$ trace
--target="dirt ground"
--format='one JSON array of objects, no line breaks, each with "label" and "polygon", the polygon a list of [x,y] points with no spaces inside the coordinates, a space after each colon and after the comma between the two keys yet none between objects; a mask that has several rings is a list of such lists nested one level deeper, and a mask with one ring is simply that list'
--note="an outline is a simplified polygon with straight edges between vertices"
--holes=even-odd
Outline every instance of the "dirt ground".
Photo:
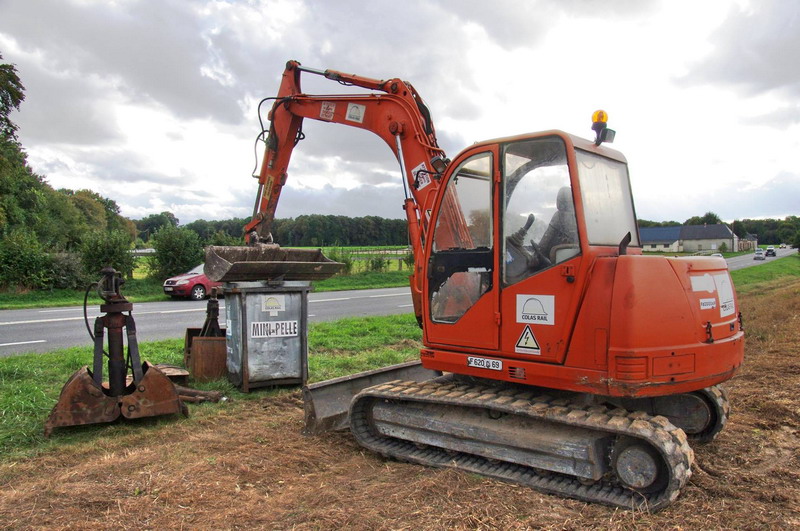
[{"label": "dirt ground", "polygon": [[800,280],[740,297],[748,336],[744,369],[727,385],[734,413],[723,434],[711,445],[695,447],[696,463],[691,480],[676,502],[657,514],[627,511],[540,494],[523,487],[511,485],[452,470],[437,470],[385,460],[361,449],[346,432],[309,438],[301,435],[302,403],[298,392],[241,404],[216,416],[198,414],[196,423],[172,422],[119,439],[98,438],[92,444],[69,448],[33,459],[0,465],[0,528],[88,529],[233,528],[296,529],[515,529],[533,528],[588,529],[666,528],[675,529],[744,528],[800,528]]}]

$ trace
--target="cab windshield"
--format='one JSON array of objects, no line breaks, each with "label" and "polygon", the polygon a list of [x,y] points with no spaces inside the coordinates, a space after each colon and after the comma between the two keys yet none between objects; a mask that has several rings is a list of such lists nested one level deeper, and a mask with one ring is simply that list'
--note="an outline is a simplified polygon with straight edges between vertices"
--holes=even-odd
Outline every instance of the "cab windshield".
[{"label": "cab windshield", "polygon": [[630,186],[626,164],[588,152],[576,149],[576,156],[588,241],[589,245],[619,245],[628,232],[632,235],[630,246],[639,246],[638,234]]}]

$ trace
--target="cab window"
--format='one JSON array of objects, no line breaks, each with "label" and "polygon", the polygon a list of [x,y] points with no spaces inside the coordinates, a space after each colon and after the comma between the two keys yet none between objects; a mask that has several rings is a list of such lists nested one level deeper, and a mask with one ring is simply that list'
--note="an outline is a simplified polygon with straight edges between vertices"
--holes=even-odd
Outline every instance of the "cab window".
[{"label": "cab window", "polygon": [[491,289],[493,268],[492,163],[492,153],[482,153],[469,158],[457,167],[448,183],[439,208],[433,239],[433,251],[429,268],[429,290],[431,319],[438,322],[454,323],[485,293]]}]

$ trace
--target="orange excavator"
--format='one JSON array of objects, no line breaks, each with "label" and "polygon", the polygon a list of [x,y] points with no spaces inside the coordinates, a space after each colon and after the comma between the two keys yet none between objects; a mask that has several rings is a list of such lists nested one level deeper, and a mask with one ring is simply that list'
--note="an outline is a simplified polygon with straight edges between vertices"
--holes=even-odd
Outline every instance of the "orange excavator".
[{"label": "orange excavator", "polygon": [[[424,332],[420,363],[431,377],[400,378],[386,383],[367,377],[346,378],[346,421],[360,445],[386,456],[434,467],[454,467],[568,497],[617,506],[658,510],[673,501],[690,477],[693,454],[688,442],[711,442],[725,425],[730,407],[721,383],[731,378],[743,361],[744,331],[731,278],[723,258],[642,256],[626,158],[605,145],[615,137],[602,110],[593,115],[594,141],[555,130],[478,142],[450,159],[438,145],[431,114],[413,85],[400,79],[376,80],[331,70],[310,69],[289,61],[271,111],[255,214],[245,228],[250,248],[210,248],[206,261],[217,280],[264,279],[266,270],[283,279],[312,279],[331,274],[338,265],[307,251],[282,249],[272,242],[270,230],[293,150],[303,138],[302,125],[305,118],[369,130],[383,139],[398,159],[406,196],[404,204],[415,265],[409,281],[416,316]],[[367,94],[311,95],[301,92],[300,73],[319,75],[342,84],[368,89]]]}]

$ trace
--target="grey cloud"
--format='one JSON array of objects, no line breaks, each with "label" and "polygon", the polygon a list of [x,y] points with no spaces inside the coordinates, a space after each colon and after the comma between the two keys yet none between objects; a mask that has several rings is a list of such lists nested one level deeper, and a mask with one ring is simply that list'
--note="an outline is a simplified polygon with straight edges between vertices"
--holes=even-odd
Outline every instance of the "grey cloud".
[{"label": "grey cloud", "polygon": [[742,119],[742,123],[746,125],[756,125],[786,129],[791,125],[800,123],[800,106],[795,105],[791,106],[784,106],[772,112],[748,118]]},{"label": "grey cloud", "polygon": [[488,2],[481,0],[441,0],[440,3],[451,13],[461,19],[478,25],[484,28],[490,38],[504,48],[508,50],[523,46],[533,46],[555,26],[554,22],[566,15],[574,17],[610,17],[631,18],[655,9],[657,2],[637,0],[612,0],[600,2],[592,0],[541,0],[537,1],[499,0]]},{"label": "grey cloud", "polygon": [[680,202],[671,203],[666,209],[664,201],[657,198],[647,200],[637,201],[637,214],[640,218],[659,221],[668,220],[682,220],[711,211],[719,215],[721,219],[730,221],[735,219],[780,218],[790,215],[798,215],[800,191],[800,174],[783,172],[761,185],[753,186],[746,182],[730,182],[725,188],[687,198]]},{"label": "grey cloud", "polygon": [[[201,68],[208,60],[207,46],[202,36],[206,30],[191,3],[172,1],[159,2],[156,6],[148,2],[136,2],[110,5],[63,2],[32,2],[16,0],[4,3],[0,20],[0,31],[15,36],[22,50],[39,53],[53,73],[75,80],[94,75],[101,76],[134,101],[155,101],[171,109],[176,115],[187,118],[210,117],[232,124],[241,118],[234,91],[201,74]],[[88,96],[101,97],[101,92],[96,90]]]},{"label": "grey cloud", "polygon": [[710,56],[698,62],[686,77],[689,83],[725,83],[740,87],[749,95],[777,90],[795,97],[800,96],[800,3],[780,0],[764,0],[750,4],[751,13],[732,8],[725,22],[712,37],[712,44],[716,47]]},{"label": "grey cloud", "polygon": [[96,99],[95,95],[103,90],[102,83],[96,79],[86,78],[66,78],[54,76],[39,65],[20,61],[17,65],[19,74],[26,88],[26,100],[21,107],[17,122],[20,127],[20,137],[25,145],[40,143],[73,144],[92,145],[113,143],[121,138],[119,127],[111,118],[112,109],[108,102]]}]

